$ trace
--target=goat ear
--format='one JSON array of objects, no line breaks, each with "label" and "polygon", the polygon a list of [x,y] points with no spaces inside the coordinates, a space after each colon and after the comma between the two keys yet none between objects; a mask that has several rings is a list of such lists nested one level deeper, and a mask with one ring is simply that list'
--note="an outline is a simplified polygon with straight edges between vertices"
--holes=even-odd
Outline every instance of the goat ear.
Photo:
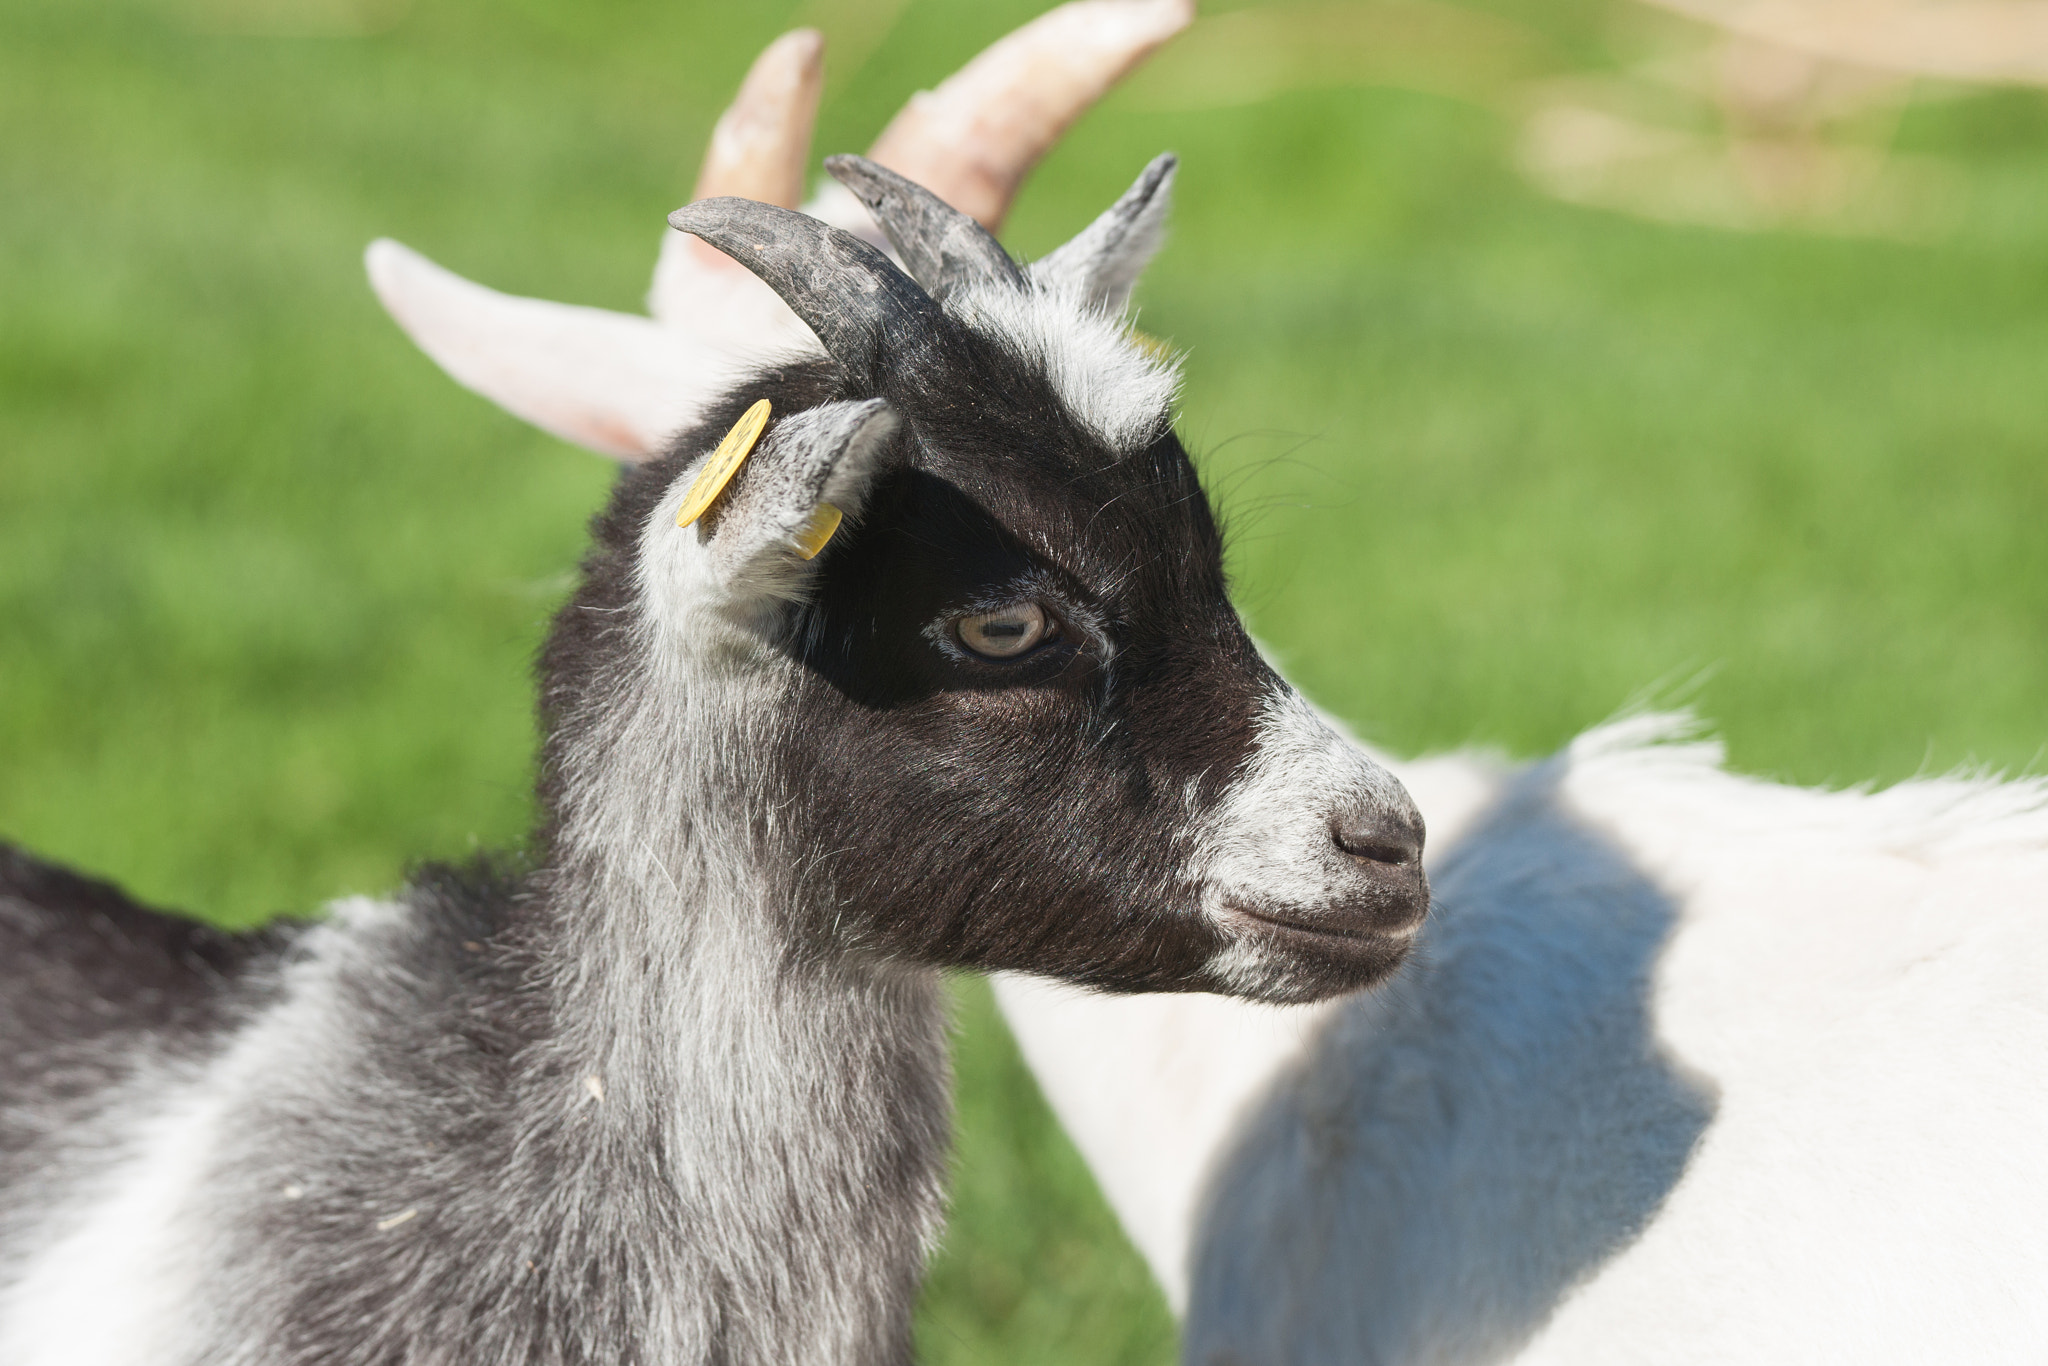
[{"label": "goat ear", "polygon": [[1162,243],[1178,158],[1167,152],[1152,161],[1131,188],[1079,235],[1030,266],[1029,277],[1044,291],[1086,302],[1114,313],[1124,309],[1136,280]]},{"label": "goat ear", "polygon": [[697,544],[719,595],[742,604],[797,596],[807,575],[807,561],[817,554],[841,518],[856,519],[874,481],[896,448],[897,414],[885,399],[825,404],[779,421],[708,514],[688,528],[677,529],[676,516],[702,462],[676,481],[649,531],[657,537],[682,537]]}]

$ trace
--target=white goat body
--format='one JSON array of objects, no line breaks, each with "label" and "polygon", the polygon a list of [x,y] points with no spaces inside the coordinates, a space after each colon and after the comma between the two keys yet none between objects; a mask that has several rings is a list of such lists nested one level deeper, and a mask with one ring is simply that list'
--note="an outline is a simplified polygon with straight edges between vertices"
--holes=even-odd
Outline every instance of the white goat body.
[{"label": "white goat body", "polygon": [[1188,1361],[1439,1363],[2038,1360],[2048,1337],[2048,1076],[2048,791],[2042,783],[1920,779],[1877,792],[1803,790],[1726,773],[1715,745],[1681,738],[1682,722],[1649,717],[1593,730],[1552,760],[1512,774],[1469,755],[1392,765],[1433,824],[1435,907],[1412,966],[1385,990],[1310,1007],[1259,1007],[1216,998],[1092,998],[1011,978],[998,985],[1003,1007],[1048,1095],[1185,1320]]}]

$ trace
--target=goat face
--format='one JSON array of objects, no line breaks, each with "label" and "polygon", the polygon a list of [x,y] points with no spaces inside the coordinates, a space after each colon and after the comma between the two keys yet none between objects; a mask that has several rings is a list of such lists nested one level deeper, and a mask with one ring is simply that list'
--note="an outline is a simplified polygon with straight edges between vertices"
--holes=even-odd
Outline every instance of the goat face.
[{"label": "goat face", "polygon": [[[1309,1000],[1376,981],[1400,962],[1427,907],[1420,819],[1400,785],[1323,723],[1261,659],[1227,600],[1220,535],[1189,459],[1167,424],[1172,372],[1134,345],[1112,314],[1156,236],[1172,164],[1164,158],[1101,221],[1026,275],[973,223],[879,168],[838,158],[833,169],[877,212],[917,282],[863,242],[787,211],[741,201],[700,201],[675,220],[754,269],[817,332],[829,355],[764,374],[622,487],[608,533],[632,571],[657,670],[674,676],[694,733],[691,766],[716,768],[712,799],[740,813],[763,868],[779,868],[812,940],[899,961],[1029,971],[1116,990],[1210,989],[1280,1000]],[[767,396],[781,417],[705,523],[678,530],[674,515],[706,449],[749,401]],[[790,549],[822,501],[847,517],[826,551],[807,563]]]}]

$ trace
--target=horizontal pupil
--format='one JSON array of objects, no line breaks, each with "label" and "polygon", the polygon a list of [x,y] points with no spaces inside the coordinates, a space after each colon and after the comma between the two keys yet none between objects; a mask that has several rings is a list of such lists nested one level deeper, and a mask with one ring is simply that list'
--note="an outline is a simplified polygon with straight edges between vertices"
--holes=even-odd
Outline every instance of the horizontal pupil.
[{"label": "horizontal pupil", "polygon": [[1008,660],[1021,657],[1051,634],[1051,626],[1042,610],[1029,606],[1018,606],[960,619],[955,627],[959,637],[971,650],[987,658]]}]

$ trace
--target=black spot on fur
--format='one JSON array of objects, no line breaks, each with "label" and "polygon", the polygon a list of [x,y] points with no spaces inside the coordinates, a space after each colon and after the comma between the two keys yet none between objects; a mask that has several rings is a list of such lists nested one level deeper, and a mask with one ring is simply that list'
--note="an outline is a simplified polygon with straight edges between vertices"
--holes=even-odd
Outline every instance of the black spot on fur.
[{"label": "black spot on fur", "polygon": [[23,1058],[45,1047],[79,1048],[111,1036],[146,1036],[168,1050],[194,1049],[232,1019],[237,990],[246,985],[252,969],[271,962],[296,931],[285,924],[254,933],[232,934],[140,904],[110,883],[89,878],[0,844],[0,1026],[11,1048],[0,1054],[0,1075],[19,1081]]},{"label": "black spot on fur", "polygon": [[0,843],[0,1089],[0,1204],[14,1218],[34,1210],[43,1195],[34,1185],[54,1156],[79,1139],[111,1094],[146,1066],[204,1057],[271,990],[268,969],[296,932],[289,925],[249,934],[231,934],[139,904],[109,882],[93,880]]}]

